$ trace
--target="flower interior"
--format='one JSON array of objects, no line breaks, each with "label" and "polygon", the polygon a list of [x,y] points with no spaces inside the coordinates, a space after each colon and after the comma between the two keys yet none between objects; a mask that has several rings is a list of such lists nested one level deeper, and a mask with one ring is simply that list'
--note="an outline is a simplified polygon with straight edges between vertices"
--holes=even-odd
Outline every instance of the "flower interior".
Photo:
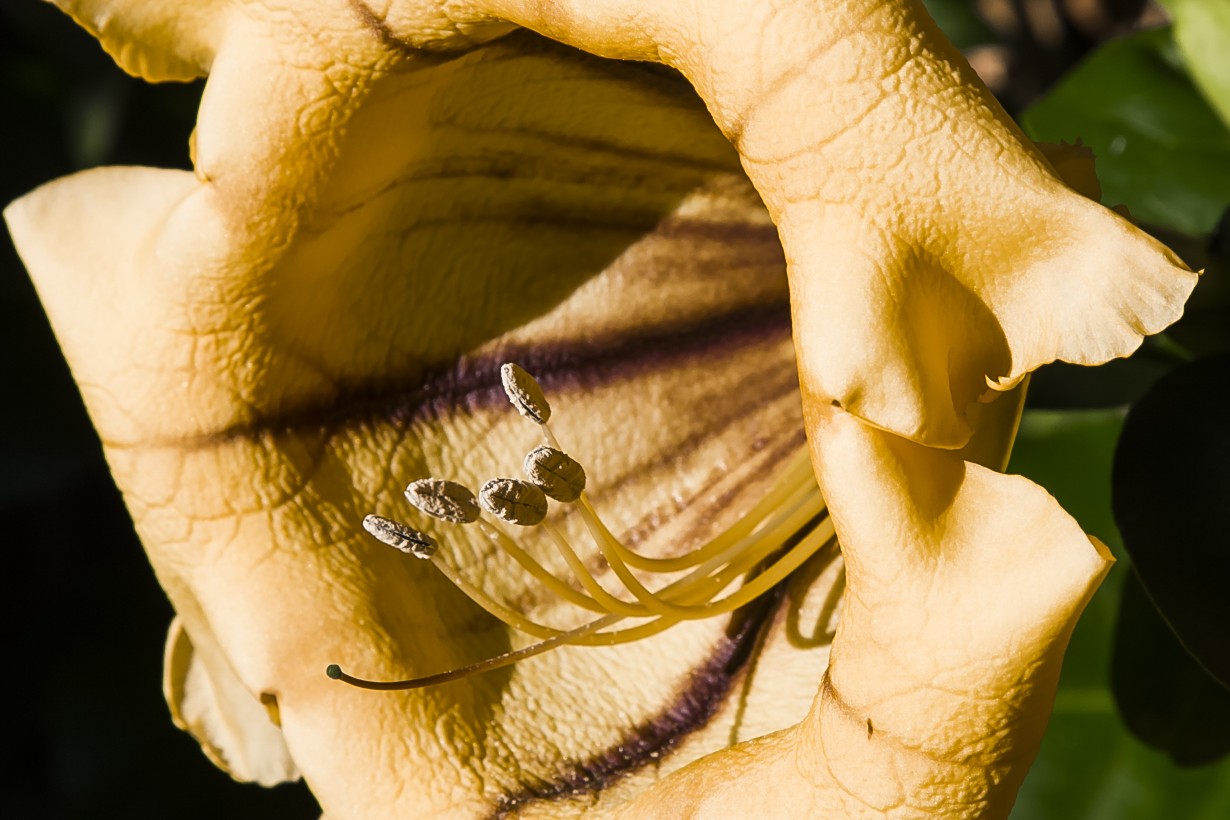
[{"label": "flower interior", "polygon": [[[333,663],[326,669],[329,677],[363,688],[381,690],[413,689],[434,685],[503,667],[563,645],[608,646],[652,636],[680,622],[727,614],[765,595],[822,548],[834,543],[834,529],[804,449],[793,457],[769,492],[749,511],[713,539],[680,557],[648,557],[624,545],[606,526],[585,492],[585,467],[566,453],[548,424],[552,411],[538,382],[517,364],[507,363],[500,370],[505,393],[521,415],[539,427],[544,443],[524,456],[525,479],[493,478],[476,493],[456,482],[432,478],[416,480],[406,488],[406,498],[416,509],[449,526],[474,526],[554,596],[597,616],[577,627],[559,628],[535,621],[485,592],[481,585],[451,566],[434,536],[378,514],[365,516],[363,528],[379,541],[433,565],[475,603],[507,625],[538,640],[534,643],[462,667],[400,681],[374,681],[352,676]],[[597,580],[578,549],[551,520],[550,502],[576,506],[596,551],[621,586],[613,592]],[[510,527],[541,527],[570,570],[571,579],[554,573],[519,544]]]}]

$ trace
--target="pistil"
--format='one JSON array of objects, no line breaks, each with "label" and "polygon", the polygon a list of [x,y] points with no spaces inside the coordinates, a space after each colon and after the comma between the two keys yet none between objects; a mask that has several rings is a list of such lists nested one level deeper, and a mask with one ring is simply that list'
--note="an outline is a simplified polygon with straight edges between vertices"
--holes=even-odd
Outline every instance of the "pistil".
[{"label": "pistil", "polygon": [[[501,477],[486,482],[477,495],[457,482],[432,478],[416,480],[406,488],[406,500],[426,515],[451,525],[476,524],[488,538],[550,592],[570,604],[602,616],[572,630],[540,624],[494,598],[445,561],[433,537],[394,520],[369,514],[363,528],[383,543],[431,563],[476,604],[511,627],[539,639],[538,643],[453,670],[403,681],[378,682],[355,678],[332,664],[327,671],[332,678],[368,689],[414,689],[506,666],[563,645],[598,646],[625,643],[653,635],[680,622],[723,615],[746,605],[775,586],[833,539],[833,527],[812,476],[805,451],[791,459],[778,482],[747,514],[706,544],[685,555],[667,558],[644,556],[622,544],[601,519],[585,492],[587,477],[583,466],[564,451],[548,425],[552,410],[539,383],[518,365],[504,364],[500,375],[507,397],[518,412],[539,427],[545,442],[526,455],[523,466],[528,481]],[[623,587],[618,594],[607,590],[589,570],[579,552],[549,519],[549,499],[559,504],[574,504],[597,551]],[[561,556],[581,589],[553,573],[521,546],[503,525],[542,529]],[[648,574],[679,576],[653,591],[632,570]],[[743,585],[723,598],[716,596],[746,575]],[[616,628],[629,618],[643,623]]]}]

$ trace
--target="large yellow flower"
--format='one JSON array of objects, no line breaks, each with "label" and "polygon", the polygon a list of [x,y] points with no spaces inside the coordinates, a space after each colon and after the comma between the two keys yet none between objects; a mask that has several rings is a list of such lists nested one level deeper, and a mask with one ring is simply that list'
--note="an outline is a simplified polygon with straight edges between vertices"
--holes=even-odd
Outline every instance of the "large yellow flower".
[{"label": "large yellow flower", "polygon": [[[179,615],[168,644],[167,687],[175,716],[234,776],[270,783],[304,774],[329,817],[480,815],[501,808],[556,816],[588,809],[650,815],[1004,815],[1039,744],[1069,631],[1110,560],[1041,489],[1002,470],[1027,372],[1052,359],[1094,364],[1126,353],[1177,317],[1195,279],[1167,250],[1061,182],[911,0],[601,0],[154,2],[62,0],[127,70],[155,81],[209,75],[193,144],[194,172],[105,168],[52,183],[13,204],[5,214],[69,359],[152,562]],[[822,549],[776,594],[736,616],[684,623],[644,641],[609,648],[567,647],[502,670],[414,692],[368,693],[325,678],[328,662],[387,679],[429,674],[504,652],[523,638],[482,612],[432,568],[377,545],[358,526],[369,511],[426,524],[398,500],[404,482],[432,474],[476,484],[515,469],[535,433],[503,404],[497,366],[513,358],[538,373],[553,398],[556,431],[590,470],[592,499],[613,531],[646,555],[678,555],[707,541],[768,495],[806,441],[843,553]],[[435,530],[450,564],[534,619],[570,626],[580,617],[475,530]],[[843,574],[846,588],[829,664],[829,635]],[[582,522],[570,511],[558,523],[579,540]],[[538,555],[546,540],[536,529],[523,542]]]}]

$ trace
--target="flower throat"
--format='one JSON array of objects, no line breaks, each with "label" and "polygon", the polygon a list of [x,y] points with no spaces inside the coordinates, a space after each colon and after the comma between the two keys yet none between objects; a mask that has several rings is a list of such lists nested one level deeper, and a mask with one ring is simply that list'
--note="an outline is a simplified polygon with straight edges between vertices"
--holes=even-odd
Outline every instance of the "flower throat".
[{"label": "flower throat", "polygon": [[[651,558],[626,547],[604,524],[585,493],[586,475],[583,466],[564,451],[548,425],[552,410],[538,382],[518,365],[507,363],[500,370],[506,396],[521,415],[539,427],[545,442],[527,454],[523,466],[526,479],[496,478],[485,483],[477,494],[453,481],[430,478],[414,481],[405,490],[406,499],[422,513],[450,525],[476,527],[544,587],[562,600],[596,615],[595,619],[573,629],[557,629],[532,620],[489,595],[443,559],[433,536],[377,514],[364,517],[363,528],[380,542],[432,564],[475,603],[507,625],[538,640],[534,643],[463,667],[402,681],[372,681],[352,676],[333,663],[325,670],[329,677],[362,688],[377,690],[415,689],[455,680],[510,665],[562,645],[609,646],[649,637],[683,621],[703,619],[735,611],[769,591],[833,539],[834,529],[815,482],[805,448],[793,456],[768,494],[736,522],[706,544],[680,557]],[[587,568],[579,552],[549,519],[550,501],[576,507],[596,549],[622,587],[618,594],[608,591]],[[575,585],[550,571],[518,544],[508,526],[542,528],[575,578]],[[661,581],[652,590],[636,573]],[[745,582],[735,590],[717,597],[745,575]]]}]

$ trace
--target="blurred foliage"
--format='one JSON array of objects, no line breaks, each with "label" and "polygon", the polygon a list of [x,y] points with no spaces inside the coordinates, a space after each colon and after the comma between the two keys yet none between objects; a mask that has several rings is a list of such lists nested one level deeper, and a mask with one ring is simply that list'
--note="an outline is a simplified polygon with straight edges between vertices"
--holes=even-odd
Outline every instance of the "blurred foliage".
[{"label": "blurred foliage", "polygon": [[[1188,657],[1133,577],[1110,511],[1112,459],[1127,407],[1153,391],[1174,405],[1171,414],[1142,413],[1141,441],[1161,443],[1190,424],[1189,392],[1172,396],[1168,373],[1230,347],[1230,226],[1213,229],[1230,204],[1230,1],[1164,0],[1176,16],[1176,30],[1144,31],[1099,45],[1107,35],[1135,26],[1145,0],[923,0],[960,47],[984,46],[1003,58],[1006,78],[998,89],[1009,111],[1042,97],[1023,117],[1031,137],[1052,140],[1081,138],[1095,149],[1108,203],[1122,202],[1195,266],[1208,269],[1181,324],[1131,358],[1094,370],[1056,365],[1037,373],[1011,467],[1048,488],[1088,531],[1105,540],[1121,559],[1077,626],[1066,660],[1051,726],[1013,815],[1016,820],[1230,818],[1230,762],[1183,770],[1176,763],[1205,763],[1226,749],[1224,692]],[[6,815],[20,817],[316,817],[319,811],[302,785],[269,790],[235,783],[206,763],[195,742],[172,727],[157,687],[163,638],[171,613],[136,540],[76,391],[27,278],[6,236],[0,249],[0,320],[8,394],[30,400],[0,402],[0,422],[9,433],[0,446],[0,528],[12,537],[4,600],[5,645],[41,682],[24,688],[23,707],[10,717],[3,769]],[[89,37],[48,4],[19,0],[0,5],[0,97],[6,114],[0,137],[10,159],[0,171],[0,199],[5,202],[57,176],[104,163],[183,167],[201,85],[151,86],[122,75]],[[1176,458],[1159,476],[1177,491],[1121,502],[1165,525],[1199,482],[1189,469],[1201,446],[1190,441],[1161,449]],[[1210,505],[1225,518],[1227,501],[1206,497],[1184,518],[1189,535],[1160,544],[1164,568],[1183,561],[1196,576],[1207,566],[1189,548],[1193,543],[1230,555],[1225,528],[1204,540],[1190,535]],[[1225,379],[1203,382],[1206,420],[1224,435],[1227,419]]]},{"label": "blurred foliage", "polygon": [[1225,122],[1230,125],[1230,59],[1227,59],[1226,47],[1230,40],[1230,4],[1221,0],[1160,0],[1173,16],[1175,29],[1175,38],[1189,66],[1193,78]]},{"label": "blurred foliage", "polygon": [[932,17],[949,38],[958,48],[965,49],[996,41],[995,34],[975,10],[974,5],[970,0],[923,0],[925,6]]},{"label": "blurred foliage", "polygon": [[[1167,617],[1189,641],[1225,653],[1223,609],[1230,608],[1227,529],[1215,527],[1230,514],[1230,494],[1225,479],[1230,430],[1225,377],[1212,372],[1209,357],[1230,345],[1230,237],[1225,236],[1230,193],[1230,130],[1210,104],[1207,84],[1193,82],[1186,65],[1211,60],[1224,65],[1230,39],[1206,37],[1199,46],[1164,27],[1111,41],[1093,52],[1022,116],[1023,127],[1033,139],[1083,141],[1095,150],[1106,203],[1125,203],[1133,215],[1205,273],[1182,322],[1129,358],[1092,371],[1059,364],[1044,369],[1034,379],[1030,406],[1053,408],[1028,414],[1011,466],[1049,489],[1090,532],[1106,540],[1122,560],[1083,616],[1068,652],[1051,727],[1013,815],[1019,818],[1230,818],[1230,695],[1188,653],[1133,574],[1111,515],[1111,457],[1115,454],[1114,507],[1147,589],[1163,588],[1179,618]],[[1130,406],[1129,434],[1120,439],[1124,415]]]},{"label": "blurred foliage", "polygon": [[[1230,691],[1213,679],[1179,642],[1142,585],[1138,572],[1125,575],[1112,662],[1112,687],[1124,721],[1133,733],[1155,748],[1163,751],[1179,766],[1196,767],[1219,760],[1230,751]],[[1155,671],[1158,667],[1168,671],[1160,676]]]},{"label": "blurred foliage", "polygon": [[[1225,534],[1230,531],[1230,425],[1227,421],[1226,400],[1230,395],[1230,355],[1206,357],[1177,367],[1132,405],[1116,454],[1113,477],[1114,511],[1127,548],[1147,592],[1187,648],[1212,675],[1230,687],[1230,645],[1225,632],[1230,619],[1230,557]],[[1230,749],[1230,732],[1220,739]],[[1230,690],[1222,693],[1230,702]]]},{"label": "blurred foliage", "polygon": [[1109,43],[1062,80],[1050,94],[1023,114],[1021,123],[1031,138],[1055,142],[1080,138],[1095,151],[1106,204],[1126,203],[1134,218],[1194,235],[1208,234],[1230,202],[1230,131],[1188,77],[1169,29],[1144,32]]},{"label": "blurred foliage", "polygon": [[[1013,820],[1220,820],[1230,816],[1230,761],[1197,769],[1180,769],[1164,754],[1134,736],[1119,715],[1109,679],[1121,593],[1131,571],[1111,514],[1110,479],[1113,453],[1123,421],[1122,409],[1089,411],[1027,411],[1008,471],[1025,475],[1048,489],[1088,532],[1107,543],[1120,561],[1096,594],[1076,628],[1065,661],[1053,715],[1038,758],[1027,777],[1012,816]],[[1174,669],[1164,666],[1165,654],[1139,672],[1167,687]],[[1135,641],[1137,636],[1125,633],[1122,640]],[[1181,709],[1189,700],[1171,704]]]}]

